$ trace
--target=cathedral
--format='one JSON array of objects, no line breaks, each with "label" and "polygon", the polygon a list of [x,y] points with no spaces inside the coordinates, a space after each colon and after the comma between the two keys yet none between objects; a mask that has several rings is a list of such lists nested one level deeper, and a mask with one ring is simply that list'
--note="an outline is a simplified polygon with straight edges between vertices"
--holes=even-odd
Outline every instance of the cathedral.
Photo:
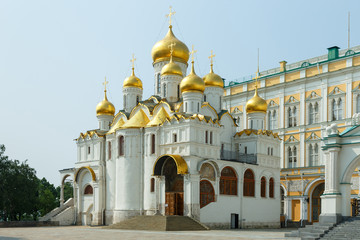
[{"label": "cathedral", "polygon": [[[58,222],[62,225],[111,225],[139,215],[173,215],[188,216],[212,228],[280,227],[280,145],[282,141],[276,133],[266,129],[267,102],[258,95],[257,84],[252,92],[252,96],[247,102],[245,108],[248,127],[238,131],[239,127],[231,112],[224,107],[224,80],[213,71],[213,53],[210,57],[210,72],[204,76],[197,76],[194,67],[194,47],[191,52],[186,45],[175,37],[171,23],[171,11],[168,31],[165,37],[154,45],[152,49],[155,88],[153,95],[144,100],[142,81],[136,75],[133,56],[132,74],[123,81],[123,108],[117,112],[114,105],[107,99],[105,79],[104,99],[96,106],[97,128],[83,133],[76,139],[77,149],[77,159],[73,168],[60,170],[62,185],[60,206],[44,217]],[[65,202],[63,196],[63,185],[67,178],[72,179],[74,190],[74,197]]]}]

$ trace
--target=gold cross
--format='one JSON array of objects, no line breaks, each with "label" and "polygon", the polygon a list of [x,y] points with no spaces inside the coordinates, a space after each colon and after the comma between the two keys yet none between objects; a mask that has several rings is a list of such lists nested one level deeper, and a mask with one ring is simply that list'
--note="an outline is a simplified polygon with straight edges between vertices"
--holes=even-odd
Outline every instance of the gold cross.
[{"label": "gold cross", "polygon": [[171,19],[172,15],[173,15],[177,12],[173,11],[172,13],[172,6],[170,6],[169,9],[169,14],[166,15],[166,17],[169,17],[169,26],[171,26]]},{"label": "gold cross", "polygon": [[172,55],[174,46],[177,44],[173,42],[168,46],[170,49],[170,55]]},{"label": "gold cross", "polygon": [[132,62],[132,68],[134,68],[134,62],[136,61],[136,57],[135,59],[134,54],[132,54],[132,59],[129,61]]},{"label": "gold cross", "polygon": [[105,75],[105,79],[103,83],[105,90],[106,93],[106,85],[110,82],[106,81],[106,77]]},{"label": "gold cross", "polygon": [[191,57],[192,61],[194,61],[194,55],[197,51],[198,50],[194,50],[194,45],[192,45],[192,51],[188,53],[192,56]]},{"label": "gold cross", "polygon": [[217,55],[213,54],[213,50],[211,50],[211,55],[208,57],[210,60],[211,65],[213,65],[213,58]]}]

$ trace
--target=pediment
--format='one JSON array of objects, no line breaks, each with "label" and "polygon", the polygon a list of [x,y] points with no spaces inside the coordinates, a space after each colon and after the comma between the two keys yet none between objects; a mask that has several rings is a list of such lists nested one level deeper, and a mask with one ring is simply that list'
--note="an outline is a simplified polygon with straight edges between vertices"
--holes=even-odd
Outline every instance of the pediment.
[{"label": "pediment", "polygon": [[311,134],[306,140],[307,141],[319,141],[322,139],[314,132],[312,133]]},{"label": "pediment", "polygon": [[278,107],[279,105],[273,100],[271,100],[268,105],[268,107]]},{"label": "pediment", "polygon": [[337,87],[335,87],[329,94],[329,96],[334,96],[344,94],[346,93]]},{"label": "pediment", "polygon": [[243,112],[237,107],[236,106],[232,113],[233,114],[242,114]]},{"label": "pediment", "polygon": [[306,101],[317,100],[317,99],[321,99],[321,95],[320,97],[315,91],[312,91],[310,95],[306,98]]},{"label": "pediment", "polygon": [[284,103],[286,104],[290,104],[299,103],[299,99],[298,101],[294,96],[290,96],[290,98]]},{"label": "pediment", "polygon": [[299,143],[299,139],[298,141],[292,134],[285,142],[286,143]]}]

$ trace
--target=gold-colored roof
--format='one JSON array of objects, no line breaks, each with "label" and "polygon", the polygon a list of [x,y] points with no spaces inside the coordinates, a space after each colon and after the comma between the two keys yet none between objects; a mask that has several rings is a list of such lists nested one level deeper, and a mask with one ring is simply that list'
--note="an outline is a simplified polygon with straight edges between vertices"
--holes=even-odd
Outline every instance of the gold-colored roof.
[{"label": "gold-colored roof", "polygon": [[260,112],[266,113],[267,111],[267,105],[266,101],[262,98],[258,96],[258,94],[257,87],[256,87],[254,96],[246,103],[246,111],[247,113]]},{"label": "gold-colored roof", "polygon": [[144,127],[148,124],[150,120],[149,119],[145,113],[141,108],[139,111],[135,113],[135,115],[130,118],[122,127],[123,128],[139,128]]},{"label": "gold-colored roof", "polygon": [[114,116],[115,112],[115,108],[113,104],[112,103],[108,101],[106,93],[106,89],[104,92],[104,98],[101,102],[97,104],[96,108],[96,112],[97,116],[102,115],[107,115]]},{"label": "gold-colored roof", "polygon": [[270,130],[264,130],[258,129],[260,130],[249,129],[245,129],[241,131],[236,133],[235,136],[243,136],[241,135],[246,134],[248,136],[252,134],[258,135],[262,135],[273,136],[273,137],[278,139],[281,140],[281,139],[278,134],[279,133],[275,133]]},{"label": "gold-colored roof", "polygon": [[125,123],[125,120],[124,122],[123,118],[120,117],[120,118],[110,129],[107,134],[110,134],[115,133],[116,130],[122,127]]},{"label": "gold-colored roof", "polygon": [[131,76],[130,76],[124,80],[123,87],[123,88],[130,87],[136,87],[142,89],[143,89],[142,82],[139,78],[135,76],[134,71],[134,67],[132,67],[132,72]]},{"label": "gold-colored roof", "polygon": [[170,62],[165,65],[162,69],[161,71],[161,75],[176,75],[183,76],[182,70],[181,69],[179,65],[174,62],[173,63],[172,55],[170,58]]},{"label": "gold-colored roof", "polygon": [[196,75],[194,68],[194,61],[192,61],[192,65],[190,74],[183,79],[180,84],[180,89],[182,93],[190,91],[195,91],[203,93],[205,89],[205,84],[203,80],[203,79]]},{"label": "gold-colored roof", "polygon": [[175,43],[176,44],[174,47],[173,52],[173,56],[175,59],[185,63],[189,60],[189,50],[187,46],[184,43],[177,39],[172,31],[172,25],[170,25],[167,33],[165,37],[154,45],[152,49],[152,53],[153,63],[161,61],[169,60],[170,56],[170,51],[168,47],[171,43]]},{"label": "gold-colored roof", "polygon": [[210,72],[206,75],[205,75],[203,79],[205,84],[205,87],[219,87],[223,88],[224,86],[223,79],[218,75],[213,72],[213,64],[211,64]]},{"label": "gold-colored roof", "polygon": [[166,119],[170,120],[170,117],[164,108],[165,107],[162,107],[153,118],[147,125],[147,127],[159,126],[159,125],[163,124],[166,120]]},{"label": "gold-colored roof", "polygon": [[188,172],[188,167],[186,161],[179,155],[165,154],[167,155],[163,155],[159,156],[155,162],[153,169],[153,174],[154,176],[161,175],[161,170],[165,161],[168,157],[172,158],[176,164],[177,168],[177,174],[182,174],[180,175],[187,174]]}]

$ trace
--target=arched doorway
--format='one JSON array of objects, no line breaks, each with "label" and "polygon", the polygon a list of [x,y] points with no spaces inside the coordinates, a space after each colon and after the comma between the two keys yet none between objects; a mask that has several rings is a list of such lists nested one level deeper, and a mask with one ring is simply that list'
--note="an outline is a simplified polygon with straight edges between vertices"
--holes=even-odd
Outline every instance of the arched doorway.
[{"label": "arched doorway", "polygon": [[186,174],[188,171],[187,164],[181,156],[177,155],[163,155],[158,158],[155,164],[154,169],[154,175],[160,175],[165,177],[165,215],[184,215],[184,179],[183,174]]},{"label": "arched doorway", "polygon": [[319,222],[319,217],[321,213],[321,200],[320,196],[323,194],[324,190],[324,183],[320,183],[319,185],[315,187],[312,193],[311,198],[311,209],[312,207],[311,216],[312,222]]}]

